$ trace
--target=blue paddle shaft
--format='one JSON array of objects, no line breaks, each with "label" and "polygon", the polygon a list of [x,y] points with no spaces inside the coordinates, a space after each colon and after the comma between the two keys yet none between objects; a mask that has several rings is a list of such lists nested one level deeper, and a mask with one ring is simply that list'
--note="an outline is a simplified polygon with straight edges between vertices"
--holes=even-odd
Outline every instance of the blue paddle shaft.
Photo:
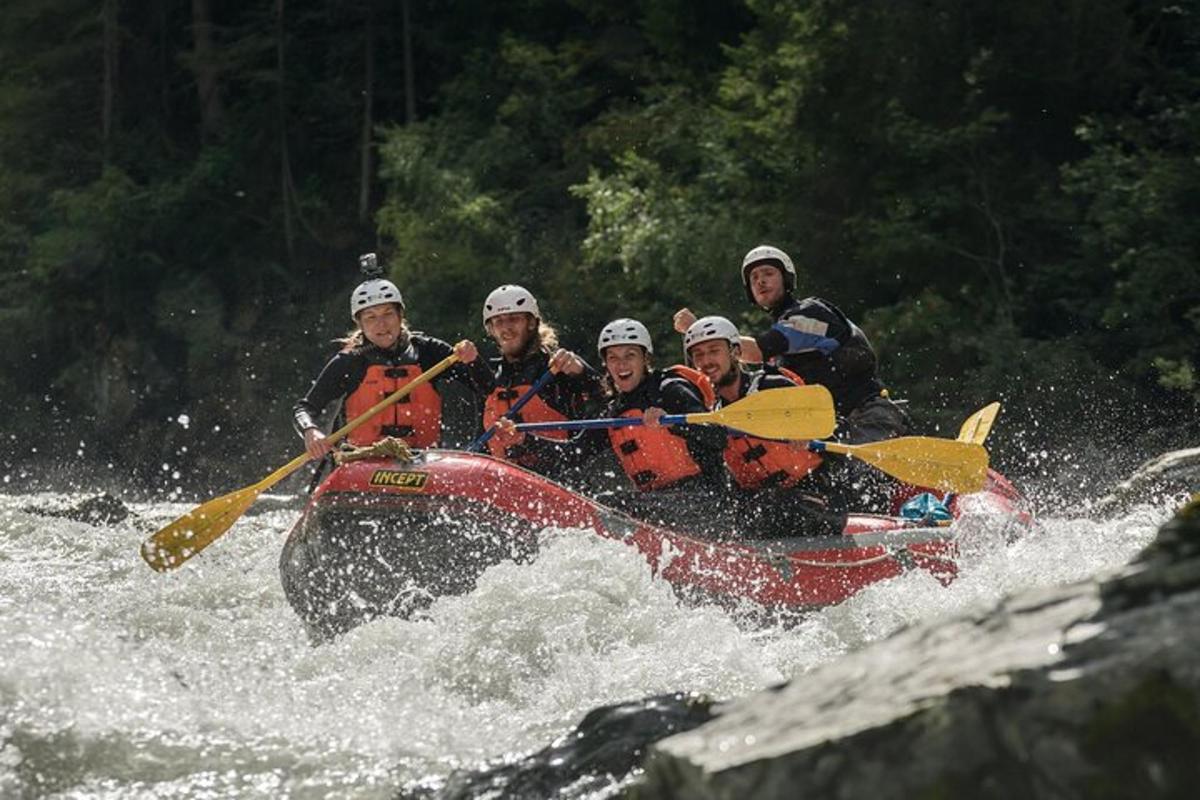
[{"label": "blue paddle shaft", "polygon": [[[553,371],[547,370],[524,394],[519,397],[510,409],[504,414],[502,418],[510,418],[520,411],[554,376]],[[485,431],[468,447],[468,451],[481,451],[497,430],[497,425],[493,424]]]},{"label": "blue paddle shaft", "polygon": [[[532,432],[550,430],[575,430],[630,427],[642,425],[644,421],[642,417],[622,417],[618,418],[532,423],[522,423],[515,426],[517,431]],[[686,424],[687,415],[679,415],[665,415],[660,419],[661,425]]]}]

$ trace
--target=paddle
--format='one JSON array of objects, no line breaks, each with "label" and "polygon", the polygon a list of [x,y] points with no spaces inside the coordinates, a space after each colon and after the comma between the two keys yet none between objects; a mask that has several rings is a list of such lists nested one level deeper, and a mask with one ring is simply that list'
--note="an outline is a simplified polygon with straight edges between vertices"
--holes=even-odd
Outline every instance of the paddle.
[{"label": "paddle", "polygon": [[985,485],[988,465],[988,453],[981,444],[929,437],[910,436],[869,443],[850,445],[820,441],[810,441],[809,450],[821,453],[825,452],[844,455],[863,461],[909,484],[959,493],[979,492]]},{"label": "paddle", "polygon": [[[230,528],[259,495],[309,461],[309,456],[305,452],[255,484],[209,501],[195,508],[145,540],[141,547],[141,556],[156,571],[165,572],[176,568],[208,546]],[[327,437],[326,441],[334,444],[391,404],[406,396],[419,386],[430,381],[458,361],[458,356],[452,354],[373,406],[367,411]]]},{"label": "paddle", "polygon": [[957,441],[982,445],[986,439],[994,421],[1000,410],[1000,402],[993,402],[968,417],[961,426]]},{"label": "paddle", "polygon": [[[806,385],[755,392],[725,407],[712,412],[670,415],[660,418],[663,425],[686,424],[713,424],[725,426],[760,438],[783,439],[813,439],[831,435],[836,425],[831,395],[825,387],[818,385]],[[619,418],[519,424],[514,427],[519,431],[572,430],[627,427],[643,425],[643,417],[619,417]]]},{"label": "paddle", "polygon": [[[535,383],[520,396],[509,410],[500,419],[509,419],[513,417],[543,388],[554,378],[554,372],[548,370],[539,377]],[[480,452],[497,430],[499,421],[493,424],[468,446],[467,450]]]}]

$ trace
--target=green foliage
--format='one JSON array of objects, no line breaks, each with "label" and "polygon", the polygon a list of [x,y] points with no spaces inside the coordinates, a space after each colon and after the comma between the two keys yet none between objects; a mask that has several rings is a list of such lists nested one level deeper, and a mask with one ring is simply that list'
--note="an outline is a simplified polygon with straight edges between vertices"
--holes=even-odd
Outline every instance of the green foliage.
[{"label": "green foliage", "polygon": [[[198,49],[189,7],[121,2],[112,134],[103,141],[103,24],[95,7],[79,0],[12,0],[0,22],[0,321],[21,345],[0,356],[5,400],[54,393],[81,418],[96,417],[116,441],[182,407],[198,408],[229,434],[271,436],[342,328],[357,253],[377,248],[407,297],[412,324],[442,338],[480,337],[479,303],[498,284],[518,281],[533,290],[569,345],[590,356],[597,328],[616,315],[640,316],[666,353],[676,352],[670,317],[679,306],[730,316],[752,332],[767,322],[743,297],[738,268],[743,252],[764,240],[786,248],[799,265],[801,292],[827,295],[868,331],[880,353],[886,380],[925,423],[949,426],[971,406],[1004,395],[1007,408],[1041,405],[1069,418],[1046,387],[1119,378],[1147,398],[1195,402],[1200,355],[1200,176],[1195,143],[1200,140],[1200,4],[1070,0],[1058,5],[939,0],[915,6],[879,0],[659,0],[412,3],[408,54],[398,4],[372,4],[375,71],[369,224],[359,220],[367,20],[366,5],[289,1],[280,21],[272,4],[213,4],[212,51]],[[204,119],[197,83],[207,68],[217,76],[220,124]]]},{"label": "green foliage", "polygon": [[1081,271],[1086,269],[1105,276],[1096,299],[1103,342],[1113,366],[1152,378],[1157,372],[1161,386],[1190,392],[1194,387],[1188,378],[1200,362],[1200,232],[1185,220],[1200,213],[1200,165],[1195,144],[1200,133],[1200,102],[1154,97],[1147,119],[1108,121],[1088,117],[1081,125],[1080,136],[1094,146],[1088,158],[1063,168],[1066,188],[1083,206],[1083,223],[1080,227]]}]

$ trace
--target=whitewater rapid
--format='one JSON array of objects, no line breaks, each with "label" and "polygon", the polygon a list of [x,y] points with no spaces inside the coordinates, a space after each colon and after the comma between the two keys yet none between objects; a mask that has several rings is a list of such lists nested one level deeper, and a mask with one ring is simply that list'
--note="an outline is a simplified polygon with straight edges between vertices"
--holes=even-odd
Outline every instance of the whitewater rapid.
[{"label": "whitewater rapid", "polygon": [[277,568],[280,546],[298,511],[288,506],[248,515],[204,553],[174,573],[155,574],[137,556],[144,536],[191,508],[191,503],[130,504],[134,516],[117,525],[100,526],[40,515],[28,509],[67,507],[85,494],[0,494],[0,797],[125,798],[385,798],[418,781],[434,784],[451,770],[539,749],[572,727],[593,707],[681,689],[726,699],[790,679],[909,624],[985,610],[1012,591],[1089,578],[1123,564],[1147,543],[1171,509],[1145,506],[1112,520],[1042,518],[1037,532],[1005,547],[988,519],[969,521],[960,577],[946,588],[921,570],[866,589],[848,602],[785,625],[762,626],[733,611],[682,605],[634,549],[584,531],[548,531],[534,563],[496,565],[468,596],[440,599],[420,620],[375,620],[324,646],[314,647],[281,592]]}]

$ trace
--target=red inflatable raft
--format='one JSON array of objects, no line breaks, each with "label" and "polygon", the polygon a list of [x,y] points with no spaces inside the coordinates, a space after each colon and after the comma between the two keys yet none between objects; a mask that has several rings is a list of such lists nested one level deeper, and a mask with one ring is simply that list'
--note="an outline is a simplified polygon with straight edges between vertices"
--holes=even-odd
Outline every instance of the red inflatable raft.
[{"label": "red inflatable raft", "polygon": [[[639,521],[516,465],[484,455],[428,449],[407,460],[372,458],[340,465],[315,491],[282,549],[281,574],[286,596],[316,638],[327,638],[380,615],[406,616],[439,596],[469,592],[484,569],[503,560],[530,560],[536,553],[538,534],[546,528],[585,528],[638,548],[655,572],[684,593],[721,601],[749,600],[768,609],[806,609],[840,603],[867,585],[916,569],[926,570],[945,584],[955,578],[957,550],[953,520],[936,524],[894,516],[850,514],[842,535],[757,540],[693,535]],[[963,512],[999,515],[1019,530],[1031,521],[1020,496],[1006,479],[993,471],[983,492],[951,498],[948,508],[956,520]],[[906,486],[895,498],[895,507],[923,490]]]}]

